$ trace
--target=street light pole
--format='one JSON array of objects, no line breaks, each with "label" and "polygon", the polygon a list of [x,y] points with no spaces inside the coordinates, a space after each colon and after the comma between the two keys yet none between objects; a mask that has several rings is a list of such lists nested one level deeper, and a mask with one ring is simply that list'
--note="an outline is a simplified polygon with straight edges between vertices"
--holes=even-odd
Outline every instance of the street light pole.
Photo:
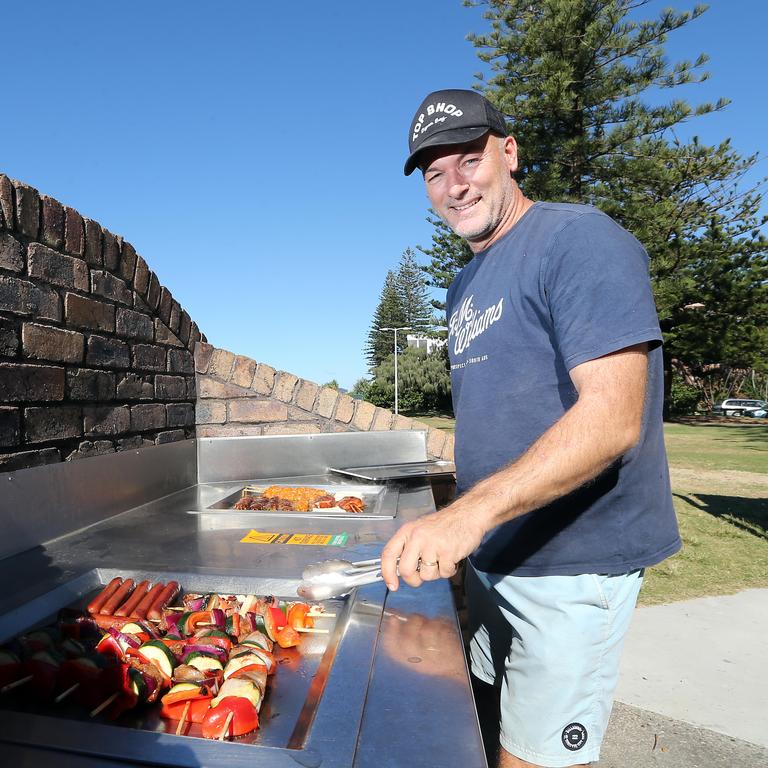
[{"label": "street light pole", "polygon": [[394,411],[395,415],[398,415],[398,357],[397,334],[398,330],[411,330],[411,327],[388,327],[379,329],[382,331],[394,331],[394,391],[395,389]]}]

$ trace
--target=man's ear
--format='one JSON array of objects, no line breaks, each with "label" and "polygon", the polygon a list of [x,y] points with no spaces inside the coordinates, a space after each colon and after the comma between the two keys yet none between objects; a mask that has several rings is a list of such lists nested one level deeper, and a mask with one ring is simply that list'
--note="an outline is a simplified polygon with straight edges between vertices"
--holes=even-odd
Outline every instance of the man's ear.
[{"label": "man's ear", "polygon": [[502,151],[506,163],[511,173],[518,171],[518,150],[516,142],[513,136],[507,136],[502,141]]}]

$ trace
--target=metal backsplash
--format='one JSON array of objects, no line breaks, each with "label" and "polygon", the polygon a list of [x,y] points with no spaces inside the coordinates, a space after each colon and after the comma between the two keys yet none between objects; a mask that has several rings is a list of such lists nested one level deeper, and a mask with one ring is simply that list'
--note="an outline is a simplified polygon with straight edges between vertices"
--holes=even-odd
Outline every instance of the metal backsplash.
[{"label": "metal backsplash", "polygon": [[376,465],[427,460],[426,432],[417,430],[409,431],[389,431],[254,437],[210,438],[198,438],[198,479],[199,483],[249,480],[263,478],[277,478],[325,474],[329,467],[343,468],[347,466]]},{"label": "metal backsplash", "polygon": [[196,484],[196,455],[195,440],[190,439],[166,444],[0,474],[0,518],[3,523],[3,535],[0,539],[0,560],[130,509]]}]

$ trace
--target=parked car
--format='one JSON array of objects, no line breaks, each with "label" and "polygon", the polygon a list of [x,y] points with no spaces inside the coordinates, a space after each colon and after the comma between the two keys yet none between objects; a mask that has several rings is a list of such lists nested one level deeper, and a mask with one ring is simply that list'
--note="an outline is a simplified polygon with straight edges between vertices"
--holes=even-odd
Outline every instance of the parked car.
[{"label": "parked car", "polygon": [[751,413],[745,414],[752,417],[757,418],[768,418],[768,407],[764,407],[753,411]]},{"label": "parked car", "polygon": [[762,400],[733,398],[727,398],[712,410],[717,413],[722,413],[726,416],[750,416],[757,415],[755,412],[759,411],[768,412],[768,402]]}]

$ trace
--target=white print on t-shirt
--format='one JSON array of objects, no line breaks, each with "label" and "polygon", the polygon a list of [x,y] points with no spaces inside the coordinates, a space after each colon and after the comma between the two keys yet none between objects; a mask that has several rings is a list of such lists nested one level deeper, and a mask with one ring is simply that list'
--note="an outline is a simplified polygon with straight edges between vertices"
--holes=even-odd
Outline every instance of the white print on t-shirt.
[{"label": "white print on t-shirt", "polygon": [[485,362],[490,357],[486,354],[480,356],[468,357],[464,362],[452,364],[450,367],[451,370],[455,370],[462,369],[471,364],[482,362]]},{"label": "white print on t-shirt", "polygon": [[453,350],[456,355],[462,354],[470,345],[474,339],[481,335],[491,325],[501,318],[503,311],[503,297],[499,299],[498,303],[483,310],[475,310],[473,306],[474,294],[463,301],[459,308],[451,315],[449,323],[449,340],[453,338]]}]

